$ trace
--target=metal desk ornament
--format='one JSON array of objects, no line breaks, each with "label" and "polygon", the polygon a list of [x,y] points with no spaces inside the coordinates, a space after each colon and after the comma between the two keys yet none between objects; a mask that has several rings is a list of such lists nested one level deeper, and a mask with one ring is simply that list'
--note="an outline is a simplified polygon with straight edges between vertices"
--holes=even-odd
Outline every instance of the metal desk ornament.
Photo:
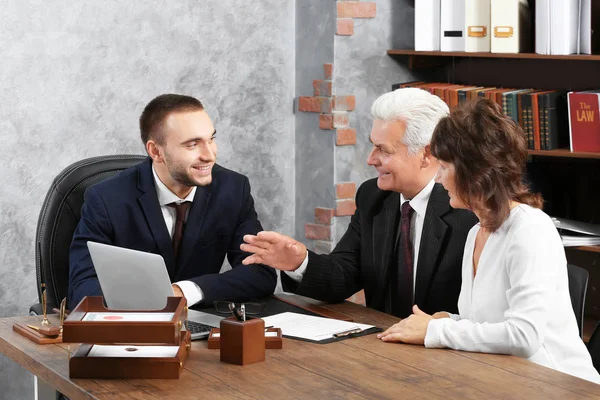
[{"label": "metal desk ornament", "polygon": [[41,324],[45,326],[49,326],[50,324],[49,320],[47,318],[47,297],[46,292],[45,283],[41,283],[42,295],[42,303],[43,319],[41,323]]}]

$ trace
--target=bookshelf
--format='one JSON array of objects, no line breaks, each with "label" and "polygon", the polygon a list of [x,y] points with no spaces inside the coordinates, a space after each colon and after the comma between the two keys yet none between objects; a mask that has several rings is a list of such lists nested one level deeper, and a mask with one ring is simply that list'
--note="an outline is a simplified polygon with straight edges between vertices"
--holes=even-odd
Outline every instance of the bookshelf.
[{"label": "bookshelf", "polygon": [[479,52],[453,52],[431,51],[418,51],[412,50],[391,49],[386,52],[391,56],[431,57],[450,57],[473,58],[508,59],[524,59],[547,60],[564,60],[587,61],[600,61],[600,55],[544,55],[533,53],[501,53]]},{"label": "bookshelf", "polygon": [[589,252],[600,253],[600,246],[575,246],[577,247],[573,247],[570,249],[576,250],[585,251]]},{"label": "bookshelf", "polygon": [[553,150],[528,150],[529,155],[534,156],[554,157],[569,158],[594,159],[600,159],[600,153],[584,152],[572,152],[568,149],[557,149]]},{"label": "bookshelf", "polygon": [[[424,78],[434,81],[462,84],[478,84],[490,86],[524,88],[531,87],[543,89],[557,89],[561,80],[566,83],[562,84],[562,88],[570,90],[579,90],[590,89],[595,87],[600,88],[600,79],[595,71],[600,61],[600,54],[588,55],[545,55],[533,53],[452,52],[434,51],[419,51],[407,49],[390,49],[386,51],[390,57],[401,60],[407,57],[409,68],[423,72]],[[530,156],[584,159],[600,159],[600,153],[582,152],[572,152],[568,149],[557,149],[555,150],[529,150]],[[439,70],[432,74],[425,70],[437,68]],[[552,62],[556,67],[547,68],[547,62]],[[544,66],[540,68],[540,62],[545,62]],[[483,70],[489,73],[482,76]],[[525,77],[520,80],[514,77]]]},{"label": "bookshelf", "polygon": [[[391,49],[386,53],[397,62],[410,68],[415,80],[471,85],[497,87],[551,89],[576,91],[600,88],[600,54],[590,55],[570,55],[562,56],[521,53],[512,54],[423,51]],[[564,148],[553,150],[529,150],[527,177],[534,191],[541,192],[545,200],[544,211],[553,216],[600,224],[600,153],[576,152]],[[592,288],[600,286],[600,269],[596,267],[600,259],[600,246],[579,246],[565,248],[568,262],[586,268],[590,275],[585,310],[584,339],[588,339],[600,317],[600,299]]]}]

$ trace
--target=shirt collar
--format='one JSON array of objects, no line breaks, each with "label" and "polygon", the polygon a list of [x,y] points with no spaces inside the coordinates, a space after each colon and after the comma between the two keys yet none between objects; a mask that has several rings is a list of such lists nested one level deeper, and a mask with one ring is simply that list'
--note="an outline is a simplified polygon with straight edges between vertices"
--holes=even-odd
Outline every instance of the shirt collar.
[{"label": "shirt collar", "polygon": [[[419,216],[424,217],[426,212],[428,202],[434,187],[435,183],[435,177],[412,199],[408,201],[411,207]],[[400,195],[400,207],[407,199],[401,193]]]},{"label": "shirt collar", "polygon": [[193,202],[195,194],[197,188],[195,185],[185,199],[181,199],[176,195],[161,181],[156,172],[154,166],[152,166],[152,170],[159,203],[160,207],[171,203],[175,203],[179,204],[185,201]]}]

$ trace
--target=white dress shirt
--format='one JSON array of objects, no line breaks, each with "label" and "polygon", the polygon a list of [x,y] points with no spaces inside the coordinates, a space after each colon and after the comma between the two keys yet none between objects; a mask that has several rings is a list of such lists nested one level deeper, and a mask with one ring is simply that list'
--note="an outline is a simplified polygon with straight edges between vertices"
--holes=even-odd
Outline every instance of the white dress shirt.
[{"label": "white dress shirt", "polygon": [[[176,221],[176,209],[167,205],[173,203],[179,204],[186,201],[193,202],[196,190],[195,185],[185,199],[181,199],[171,191],[167,187],[159,178],[153,166],[152,169],[159,203],[166,227],[171,238],[172,238]],[[203,295],[202,291],[197,284],[191,281],[179,281],[174,283],[181,289],[187,301],[188,307],[198,303],[203,300]]]},{"label": "white dress shirt", "polygon": [[[416,279],[419,252],[422,233],[426,210],[435,183],[435,179],[432,179],[413,199],[409,200],[404,198],[404,196],[400,193],[400,207],[404,202],[408,200],[410,205],[413,208],[414,212],[411,218],[411,222],[410,237],[413,248],[413,299],[414,297],[414,290]],[[306,270],[308,262],[308,252],[300,267],[293,271],[285,271],[286,274],[295,281],[301,283],[303,275]],[[400,230],[400,227],[398,227],[398,234]]]},{"label": "white dress shirt", "polygon": [[459,314],[443,319],[435,319],[429,322],[426,333],[425,347],[447,347],[458,350],[492,353],[510,354],[528,359],[538,364],[600,384],[600,376],[593,366],[590,355],[580,336],[569,293],[566,257],[560,237],[551,220],[544,212],[526,205],[518,205],[512,209],[508,218],[487,240],[481,254],[474,278],[473,259],[475,240],[481,224],[475,225],[469,233],[465,247],[462,269],[462,284],[458,304]]}]

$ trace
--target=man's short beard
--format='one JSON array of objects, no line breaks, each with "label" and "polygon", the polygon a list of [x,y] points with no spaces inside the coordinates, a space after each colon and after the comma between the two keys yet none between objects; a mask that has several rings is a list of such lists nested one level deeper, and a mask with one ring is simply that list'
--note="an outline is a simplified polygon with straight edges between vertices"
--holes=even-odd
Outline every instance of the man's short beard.
[{"label": "man's short beard", "polygon": [[178,171],[170,171],[171,176],[173,180],[182,185],[189,187],[198,186],[199,184],[200,183],[193,181],[189,175],[190,174],[180,172]]}]

